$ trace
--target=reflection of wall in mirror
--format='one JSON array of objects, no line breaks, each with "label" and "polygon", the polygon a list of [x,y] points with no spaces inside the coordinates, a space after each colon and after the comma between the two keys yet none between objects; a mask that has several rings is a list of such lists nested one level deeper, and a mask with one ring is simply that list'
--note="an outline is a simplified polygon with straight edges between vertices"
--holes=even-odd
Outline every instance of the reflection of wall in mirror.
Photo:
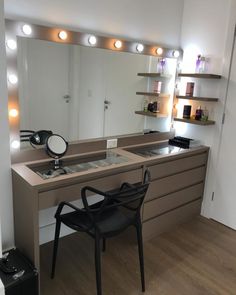
[{"label": "reflection of wall in mirror", "polygon": [[[141,116],[135,115],[133,111],[142,109],[143,101],[143,96],[136,96],[136,91],[148,91],[148,79],[136,76],[138,72],[145,72],[152,71],[152,66],[156,67],[157,58],[150,58],[149,56],[127,53],[114,52],[108,50],[72,45],[59,44],[45,41],[19,38],[19,46],[18,67],[20,74],[19,92],[20,96],[21,129],[31,129],[35,130],[48,129],[60,134],[68,140],[74,140],[135,133],[142,132],[144,128],[148,128],[148,122]],[[155,120],[154,128],[166,132],[164,125]],[[104,100],[110,101],[108,107],[104,112]],[[69,99],[63,97],[69,94]]]}]

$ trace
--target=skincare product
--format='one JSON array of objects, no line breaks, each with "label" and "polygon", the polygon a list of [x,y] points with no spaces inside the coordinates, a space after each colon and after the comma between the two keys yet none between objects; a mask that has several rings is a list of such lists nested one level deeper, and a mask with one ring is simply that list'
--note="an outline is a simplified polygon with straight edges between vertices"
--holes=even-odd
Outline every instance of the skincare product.
[{"label": "skincare product", "polygon": [[188,82],[186,88],[186,96],[193,96],[194,88],[194,83],[192,82]]}]

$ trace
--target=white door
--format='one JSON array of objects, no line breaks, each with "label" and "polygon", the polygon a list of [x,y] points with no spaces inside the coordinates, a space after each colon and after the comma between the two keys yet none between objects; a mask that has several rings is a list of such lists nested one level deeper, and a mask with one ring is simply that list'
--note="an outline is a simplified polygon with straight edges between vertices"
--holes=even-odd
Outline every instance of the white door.
[{"label": "white door", "polygon": [[59,134],[68,139],[69,129],[69,98],[65,98],[63,97],[69,95],[68,90],[69,91],[68,75],[69,71],[69,49],[68,45],[54,43],[40,40],[28,39],[21,39],[19,44],[20,56],[18,61],[19,67],[20,86],[19,91],[21,116],[20,129],[42,130],[44,129],[52,131]]},{"label": "white door", "polygon": [[142,132],[144,127],[144,117],[136,114],[135,111],[142,110],[143,104],[143,96],[136,95],[136,91],[146,91],[147,87],[147,78],[137,76],[137,72],[147,72],[149,64],[149,57],[144,55],[122,53],[120,52],[107,51],[106,55],[104,58],[106,81],[106,91],[105,100],[109,104],[105,105],[104,136],[108,136],[126,134],[130,134],[140,132]]},{"label": "white door", "polygon": [[236,48],[235,46],[233,57],[231,73],[231,77],[229,87],[228,96],[226,104],[225,115],[225,122],[223,126],[221,145],[218,161],[218,166],[216,170],[216,184],[214,197],[214,201],[212,202],[211,215],[212,218],[236,230],[236,155],[235,151],[236,147],[236,137],[235,133],[236,119]]}]

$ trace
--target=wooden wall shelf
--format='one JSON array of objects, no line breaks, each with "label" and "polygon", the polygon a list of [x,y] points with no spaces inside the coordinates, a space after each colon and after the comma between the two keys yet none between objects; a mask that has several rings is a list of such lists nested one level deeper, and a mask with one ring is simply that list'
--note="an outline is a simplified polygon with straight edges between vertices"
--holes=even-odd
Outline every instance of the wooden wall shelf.
[{"label": "wooden wall shelf", "polygon": [[211,120],[205,121],[200,121],[192,119],[178,118],[174,118],[174,121],[177,121],[187,123],[196,125],[205,126],[214,125],[215,123],[216,122]]},{"label": "wooden wall shelf", "polygon": [[151,96],[162,98],[169,98],[169,96],[170,95],[161,93],[159,94],[160,93],[150,92],[136,92],[136,95],[140,95]]},{"label": "wooden wall shelf", "polygon": [[169,116],[166,114],[160,113],[156,113],[148,111],[135,111],[135,114],[146,116],[148,116],[156,118],[165,118]]},{"label": "wooden wall shelf", "polygon": [[203,97],[187,96],[181,96],[177,95],[176,98],[181,99],[185,99],[199,101],[212,102],[216,102],[220,99],[217,98]]},{"label": "wooden wall shelf", "polygon": [[166,78],[170,78],[171,76],[172,75],[167,75],[160,73],[139,73],[136,75],[140,76],[145,77],[157,78],[156,77]]},{"label": "wooden wall shelf", "polygon": [[188,77],[197,78],[212,79],[221,79],[221,75],[212,74],[198,73],[180,73],[179,72],[178,77]]}]

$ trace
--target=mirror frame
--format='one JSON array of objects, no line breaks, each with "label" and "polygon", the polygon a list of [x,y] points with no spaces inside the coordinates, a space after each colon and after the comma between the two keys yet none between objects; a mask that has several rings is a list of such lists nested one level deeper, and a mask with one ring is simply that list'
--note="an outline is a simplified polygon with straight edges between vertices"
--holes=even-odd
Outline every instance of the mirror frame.
[{"label": "mirror frame", "polygon": [[[42,40],[66,44],[74,44],[98,48],[107,49],[115,51],[126,52],[166,58],[172,58],[177,59],[183,57],[183,50],[179,48],[171,48],[163,47],[160,45],[155,45],[145,44],[139,41],[131,41],[114,37],[107,37],[96,35],[97,41],[95,45],[91,45],[88,40],[90,36],[96,36],[91,33],[87,33],[71,30],[65,28],[53,27],[31,24],[27,22],[18,21],[6,19],[5,21],[6,33],[6,43],[7,66],[8,90],[8,108],[9,114],[10,136],[10,140],[11,154],[14,154],[20,151],[20,116],[18,90],[17,56],[17,37],[22,37]],[[11,50],[7,45],[8,40],[15,40],[16,48]],[[24,33],[22,29],[24,25],[29,25],[31,29],[31,33],[28,35]],[[67,38],[63,41],[59,36],[61,31],[66,32]],[[122,48],[115,48],[115,43],[118,39],[122,42]],[[17,78],[14,84],[10,83],[9,78],[12,74]],[[142,52],[137,51],[137,46],[141,43],[144,47]],[[156,49],[161,49],[162,53],[158,54]],[[174,55],[178,52],[177,56]]]}]

